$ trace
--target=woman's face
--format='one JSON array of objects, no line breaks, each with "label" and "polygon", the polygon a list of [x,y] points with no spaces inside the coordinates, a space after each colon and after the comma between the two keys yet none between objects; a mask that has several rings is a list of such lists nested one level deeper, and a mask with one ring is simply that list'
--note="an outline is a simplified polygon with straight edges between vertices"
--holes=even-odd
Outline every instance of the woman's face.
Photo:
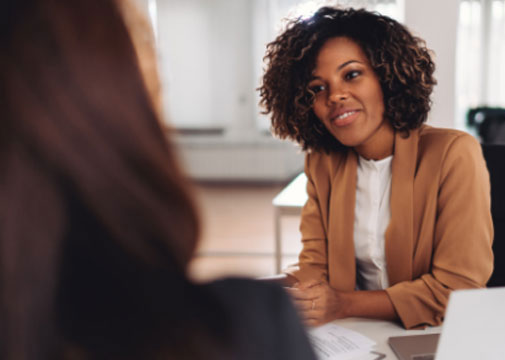
[{"label": "woman's face", "polygon": [[345,146],[354,147],[359,152],[360,147],[366,147],[376,143],[384,127],[389,132],[391,128],[388,122],[383,120],[384,106],[382,90],[378,79],[361,47],[351,39],[344,37],[335,37],[326,41],[318,53],[312,79],[308,86],[315,94],[313,105],[313,111],[333,136]]}]

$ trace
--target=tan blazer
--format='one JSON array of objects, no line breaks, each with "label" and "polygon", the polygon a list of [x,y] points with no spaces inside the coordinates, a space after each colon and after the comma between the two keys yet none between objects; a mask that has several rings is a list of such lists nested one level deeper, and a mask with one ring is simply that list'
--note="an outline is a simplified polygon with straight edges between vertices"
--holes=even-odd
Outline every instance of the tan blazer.
[{"label": "tan blazer", "polygon": [[[392,169],[391,220],[385,235],[385,251],[390,287],[386,290],[400,319],[406,328],[428,325],[439,325],[442,321],[450,290],[456,289],[484,287],[493,270],[493,256],[492,249],[493,229],[490,208],[490,186],[489,177],[480,145],[474,137],[460,131],[423,126],[418,130],[412,131],[407,139],[396,133]],[[286,271],[300,280],[319,278],[326,279],[333,288],[344,291],[353,291],[356,285],[356,270],[353,235],[357,162],[357,155],[352,149],[344,153],[311,153],[306,156],[305,171],[308,179],[307,190],[309,198],[303,209],[300,228],[302,235],[303,250],[300,254],[298,266]]]}]

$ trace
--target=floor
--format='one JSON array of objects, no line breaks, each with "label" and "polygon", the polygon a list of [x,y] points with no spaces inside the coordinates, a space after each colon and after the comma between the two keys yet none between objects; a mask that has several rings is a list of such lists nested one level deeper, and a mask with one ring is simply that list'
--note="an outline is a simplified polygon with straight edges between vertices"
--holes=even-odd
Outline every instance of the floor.
[{"label": "floor", "polygon": [[[274,243],[274,209],[272,205],[272,199],[281,191],[285,184],[262,184],[256,185],[220,184],[201,184],[196,187],[197,202],[200,208],[202,224],[202,234],[201,241],[194,259],[190,265],[189,272],[191,277],[198,281],[203,281],[225,276],[238,276],[257,277],[275,274]],[[282,267],[296,262],[301,246],[298,228],[299,216],[284,216],[281,222],[282,240]]]}]

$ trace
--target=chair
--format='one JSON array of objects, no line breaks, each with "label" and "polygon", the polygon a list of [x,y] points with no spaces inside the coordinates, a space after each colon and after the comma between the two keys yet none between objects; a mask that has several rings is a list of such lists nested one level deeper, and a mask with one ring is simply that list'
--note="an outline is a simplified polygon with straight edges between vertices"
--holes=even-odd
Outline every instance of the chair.
[{"label": "chair", "polygon": [[505,144],[505,109],[503,108],[477,107],[479,108],[470,109],[467,115],[467,120],[468,126],[475,128],[483,143]]},{"label": "chair", "polygon": [[489,144],[482,144],[483,153],[485,158],[490,175],[491,189],[491,209],[495,235],[493,244],[494,262],[494,271],[488,283],[488,287],[505,286],[505,145]]}]

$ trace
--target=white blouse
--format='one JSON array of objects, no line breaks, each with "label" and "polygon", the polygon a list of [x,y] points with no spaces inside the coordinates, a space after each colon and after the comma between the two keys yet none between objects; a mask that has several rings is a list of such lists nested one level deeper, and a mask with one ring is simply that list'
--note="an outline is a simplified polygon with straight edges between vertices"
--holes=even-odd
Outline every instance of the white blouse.
[{"label": "white blouse", "polygon": [[387,273],[387,266],[385,256],[385,233],[391,217],[390,199],[391,193],[391,181],[392,173],[391,168],[393,156],[377,161],[366,159],[360,156],[358,161],[356,195],[355,215],[354,220],[354,239],[357,270],[357,288],[363,290],[378,290],[387,288],[389,285]]}]

